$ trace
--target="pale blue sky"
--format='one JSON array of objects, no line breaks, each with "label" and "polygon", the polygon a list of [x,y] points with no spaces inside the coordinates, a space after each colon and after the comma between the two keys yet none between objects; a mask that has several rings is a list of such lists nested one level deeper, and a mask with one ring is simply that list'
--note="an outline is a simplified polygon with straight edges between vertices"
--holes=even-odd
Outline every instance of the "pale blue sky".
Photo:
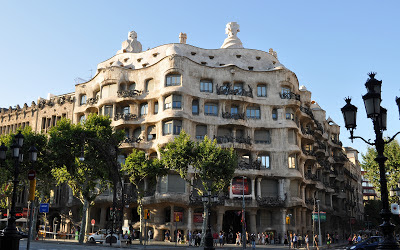
[{"label": "pale blue sky", "polygon": [[0,107],[8,107],[36,101],[39,96],[46,97],[47,93],[60,94],[74,92],[75,77],[90,78],[91,68],[95,72],[97,64],[113,56],[127,37],[127,33],[132,29],[136,31],[144,49],[151,48],[164,44],[178,42],[179,31],[188,34],[187,44],[209,49],[219,48],[226,36],[224,32],[226,23],[232,21],[239,22],[241,31],[238,35],[245,48],[267,51],[270,47],[277,51],[280,62],[296,73],[301,85],[305,85],[312,93],[312,97],[342,129],[340,138],[346,146],[356,147],[360,152],[366,152],[366,145],[360,141],[350,142],[347,138],[349,134],[344,127],[340,109],[344,104],[344,97],[351,96],[359,109],[357,134],[367,139],[374,138],[371,121],[366,118],[361,96],[366,93],[364,85],[369,71],[378,71],[376,78],[383,80],[383,107],[388,108],[388,135],[392,135],[400,129],[399,113],[394,101],[396,95],[400,97],[400,80],[398,74],[400,51],[400,1],[195,1],[4,1],[0,2],[0,72],[1,76]]}]

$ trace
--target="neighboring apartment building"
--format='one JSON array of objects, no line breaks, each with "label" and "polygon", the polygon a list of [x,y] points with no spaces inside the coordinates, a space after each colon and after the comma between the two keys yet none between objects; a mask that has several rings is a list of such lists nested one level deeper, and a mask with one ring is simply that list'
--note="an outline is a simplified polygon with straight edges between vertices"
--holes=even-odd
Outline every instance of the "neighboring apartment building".
[{"label": "neighboring apartment building", "polygon": [[378,194],[375,190],[375,188],[369,180],[364,176],[365,174],[365,170],[361,170],[362,178],[362,191],[363,199],[364,201],[373,200],[378,200],[380,199]]},{"label": "neighboring apartment building", "polygon": [[[0,133],[5,134],[28,125],[38,132],[45,131],[63,117],[71,119],[74,123],[82,121],[91,113],[111,116],[114,127],[125,131],[126,139],[121,148],[121,154],[118,158],[122,163],[133,147],[143,150],[151,157],[160,157],[158,147],[166,144],[184,129],[195,141],[206,137],[215,138],[221,147],[234,147],[239,157],[239,163],[229,190],[220,196],[221,202],[212,208],[211,217],[212,230],[241,231],[240,213],[242,206],[242,185],[245,189],[246,225],[249,232],[271,232],[278,239],[290,232],[312,235],[313,228],[311,217],[316,199],[320,201],[320,210],[327,212],[327,221],[323,223],[323,234],[336,232],[343,235],[351,231],[347,226],[351,217],[362,219],[361,184],[359,165],[349,161],[339,139],[340,128],[330,119],[326,119],[325,111],[311,99],[311,92],[299,84],[296,75],[280,63],[276,52],[271,49],[267,52],[244,48],[237,35],[240,27],[235,23],[228,23],[226,31],[228,35],[220,49],[203,49],[186,44],[186,34],[180,34],[180,43],[163,45],[143,52],[135,32],[131,32],[116,55],[98,65],[97,74],[87,82],[76,85],[74,93],[43,99],[28,106],[0,110]],[[201,200],[191,186],[173,172],[159,180],[157,186],[147,188],[144,206],[152,212],[148,224],[153,231],[155,239],[162,240],[166,231],[175,232],[175,218],[179,217],[178,228],[184,232],[201,230],[203,208]],[[74,216],[79,212],[79,205],[66,187],[58,187],[53,193],[50,221],[61,223],[61,230],[69,232]],[[95,219],[97,228],[105,228],[110,224],[111,191],[100,195],[91,209],[90,219]],[[139,218],[134,197],[130,197],[128,207],[124,208],[124,225],[139,228]],[[131,190],[132,186],[125,182],[125,190]],[[193,186],[198,185],[198,181],[192,178]],[[291,217],[290,224],[286,224],[287,216]]]}]

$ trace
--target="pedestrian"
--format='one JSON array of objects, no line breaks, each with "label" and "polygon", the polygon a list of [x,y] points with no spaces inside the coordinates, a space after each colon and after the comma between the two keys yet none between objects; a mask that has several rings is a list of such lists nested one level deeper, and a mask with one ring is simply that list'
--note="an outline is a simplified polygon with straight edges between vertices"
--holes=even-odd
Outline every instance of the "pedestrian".
[{"label": "pedestrian", "polygon": [[240,245],[240,234],[238,231],[236,234],[236,240],[235,244],[238,245]]},{"label": "pedestrian", "polygon": [[293,240],[292,238],[293,242],[293,248],[298,248],[298,244],[297,246],[298,240],[297,236],[294,232],[293,236]]},{"label": "pedestrian", "polygon": [[319,235],[315,234],[314,239],[314,244],[317,250],[319,250],[319,241],[318,236]]},{"label": "pedestrian", "polygon": [[[286,246],[288,243],[287,233],[286,235],[285,233],[284,238],[284,245]],[[268,237],[267,238],[268,240]]]},{"label": "pedestrian", "polygon": [[255,249],[256,245],[256,237],[254,233],[252,233],[250,237],[251,245],[252,245],[252,249]]},{"label": "pedestrian", "polygon": [[260,246],[261,242],[261,236],[259,232],[258,231],[257,237],[258,243]]},{"label": "pedestrian", "polygon": [[294,234],[290,233],[289,238],[289,249],[292,248],[293,248],[293,235]]},{"label": "pedestrian", "polygon": [[221,248],[223,245],[223,238],[224,236],[222,231],[220,231],[219,238],[219,242]]},{"label": "pedestrian", "polygon": [[303,239],[302,235],[300,234],[298,237],[298,248],[301,248],[302,247]]},{"label": "pedestrian", "polygon": [[332,241],[332,239],[329,233],[327,235],[327,246],[329,249]]},{"label": "pedestrian", "polygon": [[305,237],[305,239],[306,249],[309,250],[309,240],[308,233]]},{"label": "pedestrian", "polygon": [[263,245],[267,244],[265,242],[266,237],[264,233],[265,232],[262,232],[261,239],[261,244]]}]

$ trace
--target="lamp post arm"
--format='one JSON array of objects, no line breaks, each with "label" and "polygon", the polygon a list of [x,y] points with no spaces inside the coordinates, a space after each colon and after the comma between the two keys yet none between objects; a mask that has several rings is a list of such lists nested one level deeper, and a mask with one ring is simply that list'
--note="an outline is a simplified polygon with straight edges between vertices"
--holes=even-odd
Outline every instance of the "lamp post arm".
[{"label": "lamp post arm", "polygon": [[398,132],[391,138],[387,141],[385,141],[385,144],[389,144],[390,142],[394,140],[397,135],[400,134],[400,131]]},{"label": "lamp post arm", "polygon": [[361,139],[362,140],[369,145],[374,146],[375,146],[375,143],[371,143],[369,139],[368,141],[363,138],[359,136],[352,136],[348,138],[352,140],[355,139]]}]

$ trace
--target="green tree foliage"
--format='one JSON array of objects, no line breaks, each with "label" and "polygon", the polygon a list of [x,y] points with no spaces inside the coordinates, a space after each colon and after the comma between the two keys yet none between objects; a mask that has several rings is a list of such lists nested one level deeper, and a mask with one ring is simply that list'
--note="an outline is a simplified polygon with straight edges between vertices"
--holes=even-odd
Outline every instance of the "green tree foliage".
[{"label": "green tree foliage", "polygon": [[[160,149],[161,153],[161,157],[163,164],[169,168],[178,172],[181,177],[189,181],[192,176],[188,176],[189,169],[192,168],[194,173],[193,177],[201,181],[202,187],[197,190],[200,195],[206,190],[218,193],[224,190],[230,182],[233,176],[237,163],[237,156],[233,149],[234,148],[225,149],[218,146],[216,140],[212,140],[207,137],[206,136],[202,142],[194,142],[190,140],[190,136],[183,131],[175,138],[173,142],[170,142]],[[204,203],[204,208],[203,233],[202,242],[204,242],[204,234],[208,217],[208,207]]]},{"label": "green tree foliage", "polygon": [[119,173],[116,155],[116,150],[120,142],[123,138],[123,133],[120,131],[114,132],[111,126],[111,121],[106,117],[91,114],[83,124],[73,124],[68,120],[63,119],[57,123],[57,125],[50,130],[49,147],[52,153],[52,161],[54,166],[51,172],[59,184],[63,183],[67,183],[72,190],[74,196],[82,202],[83,206],[82,213],[81,230],[79,238],[81,244],[84,240],[85,233],[89,218],[88,209],[98,195],[102,193],[109,186],[110,182],[118,182]]},{"label": "green tree foliage", "polygon": [[[385,164],[386,170],[386,174],[388,186],[388,191],[392,188],[396,188],[397,184],[400,179],[400,146],[397,140],[394,140],[385,146],[384,156],[388,158]],[[361,165],[365,172],[365,176],[372,184],[376,189],[379,194],[380,191],[380,186],[379,179],[380,181],[379,171],[379,167],[378,163],[374,160],[377,156],[377,151],[373,148],[369,147],[366,154],[362,154],[362,161]],[[389,197],[390,202],[395,202],[399,198],[393,197]]]},{"label": "green tree foliage", "polygon": [[133,149],[132,153],[128,156],[123,165],[121,170],[123,174],[129,177],[129,181],[135,186],[135,190],[137,197],[138,208],[138,212],[140,216],[140,224],[141,232],[144,232],[143,227],[143,205],[142,201],[145,193],[144,186],[144,182],[146,181],[148,186],[155,186],[157,178],[165,175],[168,173],[168,169],[163,166],[158,159],[149,159],[146,155],[144,151]]}]

